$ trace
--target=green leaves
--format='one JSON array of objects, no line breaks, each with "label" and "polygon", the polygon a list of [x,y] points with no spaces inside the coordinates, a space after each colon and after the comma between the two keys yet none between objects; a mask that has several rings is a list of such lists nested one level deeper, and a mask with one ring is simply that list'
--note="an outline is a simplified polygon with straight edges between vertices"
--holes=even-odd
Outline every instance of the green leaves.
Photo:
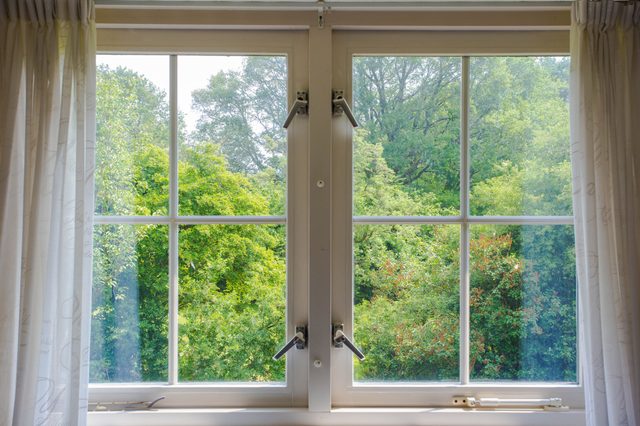
[{"label": "green leaves", "polygon": [[193,108],[200,113],[195,134],[190,136],[191,143],[197,144],[207,140],[219,145],[222,154],[226,159],[230,171],[251,174],[270,168],[278,169],[280,177],[286,175],[280,158],[286,155],[286,133],[282,128],[287,110],[287,63],[285,57],[271,56],[253,56],[245,59],[242,72],[222,71],[212,76],[206,88],[194,91],[193,95]]},{"label": "green leaves", "polygon": [[[284,364],[270,358],[285,340],[286,308],[286,228],[273,225],[181,225],[179,229],[179,376],[182,381],[284,381]],[[356,215],[459,215],[459,102],[460,58],[354,58],[354,110],[362,124],[354,139],[354,211]],[[368,358],[354,367],[357,380],[458,380],[460,225],[358,225],[354,227],[354,334]],[[571,226],[479,226],[474,226],[471,245],[471,371],[474,380],[548,380],[571,381],[576,379],[576,304],[573,238]],[[482,215],[571,214],[570,167],[567,148],[566,61],[550,58],[473,58],[471,118],[472,213]],[[281,57],[247,57],[241,71],[213,74],[206,87],[193,93],[194,109],[201,114],[194,134],[181,133],[179,160],[179,215],[285,215],[286,136],[280,127],[286,113],[286,60]],[[168,297],[168,226],[153,225],[97,225],[95,232],[91,359],[92,382],[167,381]],[[166,215],[168,211],[168,109],[166,96],[142,76],[126,69],[98,68],[98,129],[96,185],[96,213],[102,215]]]},{"label": "green leaves", "polygon": [[422,197],[435,197],[438,203],[449,209],[459,209],[459,120],[460,58],[437,57],[429,58],[407,57],[356,57],[353,62],[354,100],[354,111],[365,130],[364,139],[368,143],[382,146],[385,161],[395,173],[397,181],[402,184],[403,190],[417,201]]},{"label": "green leaves", "polygon": [[568,58],[513,57],[503,58],[471,58],[470,118],[471,180],[471,212],[475,215],[571,215],[571,183],[569,139],[568,78]]},{"label": "green leaves", "polygon": [[285,337],[285,266],[284,253],[278,253],[280,241],[284,241],[284,229],[279,226],[237,225],[200,225],[181,227],[180,234],[180,378],[186,381],[273,381],[284,380],[284,364],[273,361],[271,357]]},{"label": "green leaves", "polygon": [[472,378],[480,380],[576,381],[576,309],[575,260],[570,257],[573,244],[573,234],[571,226],[507,226],[477,225],[472,228],[471,255],[471,356]]}]

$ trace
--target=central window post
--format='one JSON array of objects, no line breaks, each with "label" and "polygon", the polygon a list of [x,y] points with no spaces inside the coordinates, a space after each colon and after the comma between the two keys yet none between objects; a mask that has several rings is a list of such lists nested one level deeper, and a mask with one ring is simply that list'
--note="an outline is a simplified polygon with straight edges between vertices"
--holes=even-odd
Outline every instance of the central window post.
[{"label": "central window post", "polygon": [[331,180],[332,103],[331,94],[332,53],[331,28],[326,26],[322,28],[311,28],[309,32],[309,82],[309,129],[310,149],[309,153],[310,199],[310,224],[309,245],[310,261],[309,316],[309,410],[316,412],[328,412],[331,408],[331,283]]}]

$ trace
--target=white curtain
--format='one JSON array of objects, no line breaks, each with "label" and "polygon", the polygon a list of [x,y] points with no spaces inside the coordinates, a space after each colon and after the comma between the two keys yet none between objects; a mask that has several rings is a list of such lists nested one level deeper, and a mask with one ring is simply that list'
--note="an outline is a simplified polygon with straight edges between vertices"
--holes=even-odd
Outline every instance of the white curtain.
[{"label": "white curtain", "polygon": [[91,264],[91,230],[95,125],[95,29],[92,0],[2,0],[0,4],[0,369],[0,425],[78,425],[86,422]]},{"label": "white curtain", "polygon": [[576,221],[576,249],[580,298],[582,367],[585,389],[585,401],[589,426],[640,425],[640,90],[640,2],[592,1],[580,0],[574,4],[571,42],[572,72],[572,155],[574,198]]}]

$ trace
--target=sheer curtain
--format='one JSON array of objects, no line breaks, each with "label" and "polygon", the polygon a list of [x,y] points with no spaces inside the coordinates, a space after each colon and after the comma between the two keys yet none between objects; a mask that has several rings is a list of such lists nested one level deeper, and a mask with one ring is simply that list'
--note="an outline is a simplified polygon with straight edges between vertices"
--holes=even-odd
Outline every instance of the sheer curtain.
[{"label": "sheer curtain", "polygon": [[86,422],[91,262],[91,219],[93,207],[93,154],[95,134],[95,29],[92,0],[3,0],[0,4],[0,354],[0,425],[78,425]]},{"label": "sheer curtain", "polygon": [[621,425],[640,425],[640,128],[640,2],[592,1],[580,0],[574,4],[571,47],[572,61],[572,158],[573,167],[574,205],[576,217],[576,248],[580,294],[582,358],[588,424],[592,426]]}]

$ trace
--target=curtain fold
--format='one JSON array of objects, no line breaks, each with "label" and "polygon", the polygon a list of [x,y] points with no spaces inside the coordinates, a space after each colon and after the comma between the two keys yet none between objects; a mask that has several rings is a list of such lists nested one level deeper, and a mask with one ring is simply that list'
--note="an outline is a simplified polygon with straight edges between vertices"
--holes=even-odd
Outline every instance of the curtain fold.
[{"label": "curtain fold", "polygon": [[86,423],[91,279],[91,223],[93,211],[93,183],[95,124],[95,26],[92,0],[5,0],[0,5],[0,278],[2,292],[0,300],[0,425],[77,425]]},{"label": "curtain fold", "polygon": [[580,0],[574,3],[571,34],[572,78],[571,84],[572,110],[571,124],[574,206],[576,221],[576,250],[580,299],[582,365],[588,426],[623,425],[640,425],[640,123],[640,2],[594,1]]}]

